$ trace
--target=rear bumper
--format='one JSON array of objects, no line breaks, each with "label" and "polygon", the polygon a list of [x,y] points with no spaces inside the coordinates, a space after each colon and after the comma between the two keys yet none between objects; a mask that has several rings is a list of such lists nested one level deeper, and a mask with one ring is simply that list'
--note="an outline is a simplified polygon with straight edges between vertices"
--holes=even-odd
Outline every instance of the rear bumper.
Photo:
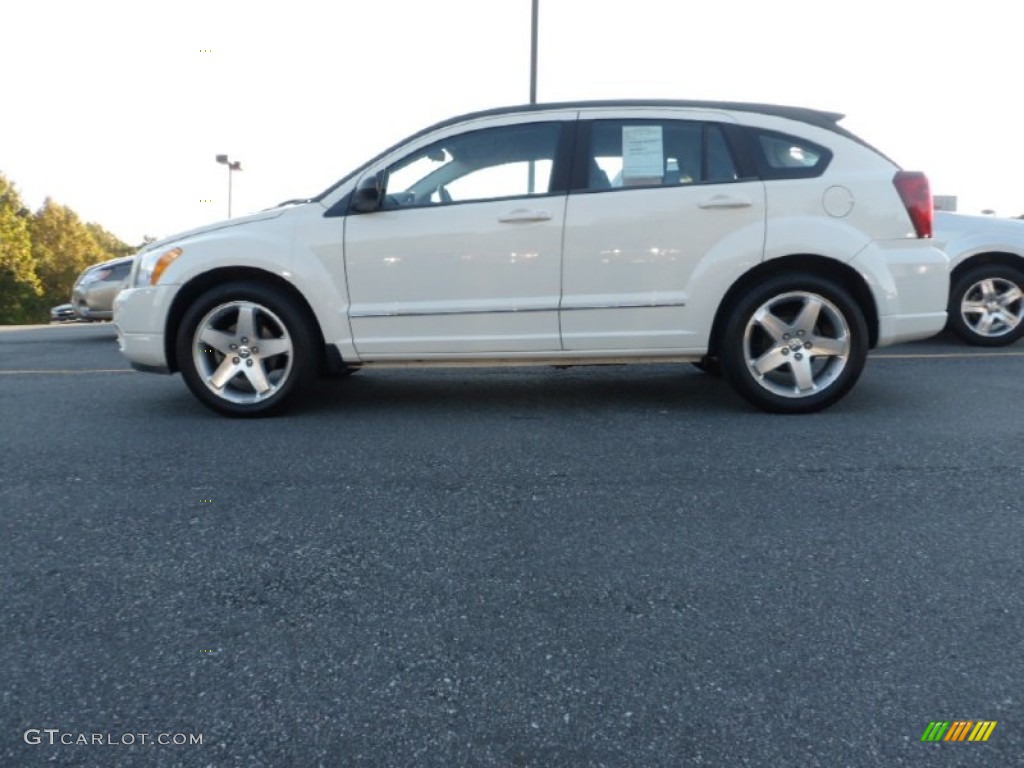
[{"label": "rear bumper", "polygon": [[926,240],[901,240],[897,241],[876,241],[855,257],[851,263],[864,277],[874,295],[879,322],[877,347],[932,337],[945,327],[949,288],[949,261],[945,253]]},{"label": "rear bumper", "polygon": [[887,346],[899,343],[929,338],[942,331],[945,326],[947,318],[947,312],[942,312],[917,315],[894,315],[884,316],[879,319],[879,340],[877,346]]}]

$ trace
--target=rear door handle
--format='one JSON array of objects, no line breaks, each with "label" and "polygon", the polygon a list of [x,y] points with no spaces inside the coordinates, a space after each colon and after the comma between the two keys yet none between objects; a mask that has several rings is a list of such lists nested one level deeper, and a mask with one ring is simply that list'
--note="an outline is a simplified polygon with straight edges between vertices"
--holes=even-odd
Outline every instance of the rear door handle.
[{"label": "rear door handle", "polygon": [[538,210],[516,209],[499,217],[499,222],[506,223],[515,223],[541,221],[546,221],[552,219],[552,214],[548,211]]},{"label": "rear door handle", "polygon": [[753,205],[752,199],[747,198],[730,196],[732,195],[719,194],[702,200],[697,204],[701,209],[722,208],[738,208],[749,207]]}]

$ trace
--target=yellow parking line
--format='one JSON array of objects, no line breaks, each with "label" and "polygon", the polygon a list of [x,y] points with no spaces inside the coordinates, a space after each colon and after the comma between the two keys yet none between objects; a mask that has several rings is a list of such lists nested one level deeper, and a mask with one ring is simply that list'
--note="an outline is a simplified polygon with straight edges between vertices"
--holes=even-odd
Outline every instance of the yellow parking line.
[{"label": "yellow parking line", "polygon": [[44,374],[77,374],[100,373],[135,373],[134,369],[37,369],[35,370],[0,370],[0,375],[21,375]]}]

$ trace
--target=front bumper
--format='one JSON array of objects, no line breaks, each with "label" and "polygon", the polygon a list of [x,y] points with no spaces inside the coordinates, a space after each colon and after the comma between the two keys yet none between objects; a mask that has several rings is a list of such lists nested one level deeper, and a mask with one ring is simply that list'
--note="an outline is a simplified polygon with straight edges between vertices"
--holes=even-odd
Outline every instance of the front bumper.
[{"label": "front bumper", "polygon": [[171,372],[166,353],[164,331],[170,306],[178,286],[155,286],[151,287],[125,289],[120,292],[114,302],[113,314],[120,351],[136,369],[153,372]]},{"label": "front bumper", "polygon": [[77,318],[82,320],[89,321],[112,320],[113,311],[95,310],[84,304],[75,305],[74,310]]},{"label": "front bumper", "polygon": [[65,303],[50,309],[50,318],[51,322],[58,322],[75,321],[77,317],[73,307],[70,303]]},{"label": "front bumper", "polygon": [[102,285],[94,284],[85,286],[77,285],[73,289],[71,301],[74,311],[79,319],[88,321],[111,320],[113,315],[109,289],[104,291]]}]

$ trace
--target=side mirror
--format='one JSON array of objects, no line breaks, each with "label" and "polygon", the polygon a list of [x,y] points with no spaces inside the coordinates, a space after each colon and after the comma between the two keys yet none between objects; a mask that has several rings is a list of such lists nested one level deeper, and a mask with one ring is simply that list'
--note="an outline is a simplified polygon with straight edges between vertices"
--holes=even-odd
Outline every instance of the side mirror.
[{"label": "side mirror", "polygon": [[366,213],[377,210],[383,203],[387,181],[387,171],[381,171],[376,174],[366,176],[361,179],[353,193],[351,201],[351,209],[357,212]]}]

